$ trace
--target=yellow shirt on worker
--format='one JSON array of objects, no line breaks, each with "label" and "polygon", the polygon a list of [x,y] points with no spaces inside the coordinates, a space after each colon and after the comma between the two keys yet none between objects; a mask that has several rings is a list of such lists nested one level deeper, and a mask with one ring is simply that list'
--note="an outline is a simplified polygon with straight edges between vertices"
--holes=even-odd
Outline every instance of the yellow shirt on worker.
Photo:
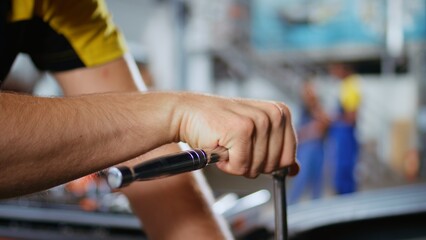
[{"label": "yellow shirt on worker", "polygon": [[340,95],[339,97],[341,106],[345,112],[356,112],[361,102],[361,93],[359,83],[359,76],[354,74],[349,76],[342,80],[340,91]]}]

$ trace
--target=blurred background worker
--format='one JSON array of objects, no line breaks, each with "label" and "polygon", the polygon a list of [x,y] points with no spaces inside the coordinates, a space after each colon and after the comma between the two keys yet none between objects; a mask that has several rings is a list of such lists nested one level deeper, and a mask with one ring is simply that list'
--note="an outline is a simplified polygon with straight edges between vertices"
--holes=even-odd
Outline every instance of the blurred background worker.
[{"label": "blurred background worker", "polygon": [[297,131],[298,139],[299,143],[298,147],[297,156],[302,168],[301,172],[294,178],[291,190],[289,196],[289,204],[293,204],[297,202],[305,191],[310,190],[312,199],[316,199],[322,197],[323,187],[323,174],[324,152],[324,142],[327,132],[329,124],[329,118],[323,109],[316,93],[314,83],[308,79],[304,83],[301,90],[301,100],[302,98],[301,114]]},{"label": "blurred background worker", "polygon": [[359,153],[359,147],[356,134],[357,114],[361,101],[361,96],[358,77],[350,65],[341,63],[333,63],[329,65],[329,73],[341,81],[337,114],[335,115],[331,125],[329,137],[330,137],[330,157],[335,168],[334,171],[334,186],[336,194],[343,194],[355,192],[357,189],[357,185],[355,177],[355,169]]}]

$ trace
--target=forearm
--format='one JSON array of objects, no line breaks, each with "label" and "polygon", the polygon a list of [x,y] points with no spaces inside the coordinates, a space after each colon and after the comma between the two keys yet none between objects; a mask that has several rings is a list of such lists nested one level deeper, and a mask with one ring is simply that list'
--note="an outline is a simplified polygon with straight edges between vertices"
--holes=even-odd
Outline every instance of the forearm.
[{"label": "forearm", "polygon": [[[0,186],[0,197],[5,198],[33,192],[45,189],[102,169],[106,167],[138,156],[147,151],[171,141],[168,129],[170,119],[167,113],[171,113],[170,109],[161,109],[161,106],[170,106],[170,103],[161,105],[161,97],[150,94],[114,94],[94,95],[70,98],[39,98],[14,94],[0,93],[0,147],[1,151],[0,158],[1,169]],[[156,97],[156,104],[151,103]]]}]

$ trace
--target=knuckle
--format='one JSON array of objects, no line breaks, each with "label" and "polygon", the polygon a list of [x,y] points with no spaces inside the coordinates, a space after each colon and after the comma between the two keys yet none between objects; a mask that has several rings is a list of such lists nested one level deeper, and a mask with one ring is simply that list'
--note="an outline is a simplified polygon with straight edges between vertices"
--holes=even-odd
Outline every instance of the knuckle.
[{"label": "knuckle", "polygon": [[270,120],[267,114],[263,112],[259,114],[257,118],[257,122],[258,122],[257,124],[260,129],[267,130],[269,128],[270,124]]},{"label": "knuckle", "polygon": [[291,113],[291,112],[288,106],[282,103],[280,103],[280,105],[282,108],[283,114],[285,117],[286,118],[290,120],[292,118]]},{"label": "knuckle", "polygon": [[255,125],[253,121],[251,119],[247,118],[241,118],[236,125],[236,126],[242,133],[246,133],[247,136],[251,136],[255,129]]},{"label": "knuckle", "polygon": [[271,110],[269,111],[270,113],[271,119],[274,121],[272,122],[276,122],[280,123],[281,122],[283,117],[283,113],[281,109],[281,108],[274,104],[275,105],[271,105]]},{"label": "knuckle", "polygon": [[275,107],[274,111],[272,111],[271,116],[274,121],[275,122],[279,122],[279,123],[288,121],[289,119],[291,122],[292,115],[291,117],[291,112],[288,106],[285,104],[281,102],[273,102]]}]

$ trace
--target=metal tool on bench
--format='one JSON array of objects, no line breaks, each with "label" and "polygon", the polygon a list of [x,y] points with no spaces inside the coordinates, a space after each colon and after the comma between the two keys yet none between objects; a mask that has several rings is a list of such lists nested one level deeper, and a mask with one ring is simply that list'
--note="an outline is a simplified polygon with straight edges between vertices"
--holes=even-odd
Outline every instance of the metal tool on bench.
[{"label": "metal tool on bench", "polygon": [[[195,149],[181,152],[160,157],[144,162],[132,167],[122,166],[109,168],[106,172],[107,181],[111,188],[120,188],[126,186],[134,181],[142,181],[155,179],[200,169],[210,164],[213,164],[221,160],[228,159],[228,152],[226,148],[220,147],[211,150],[203,149]],[[287,216],[286,205],[285,182],[285,177],[287,173],[287,168],[273,173],[274,191],[275,223],[275,240],[287,240]]]}]

